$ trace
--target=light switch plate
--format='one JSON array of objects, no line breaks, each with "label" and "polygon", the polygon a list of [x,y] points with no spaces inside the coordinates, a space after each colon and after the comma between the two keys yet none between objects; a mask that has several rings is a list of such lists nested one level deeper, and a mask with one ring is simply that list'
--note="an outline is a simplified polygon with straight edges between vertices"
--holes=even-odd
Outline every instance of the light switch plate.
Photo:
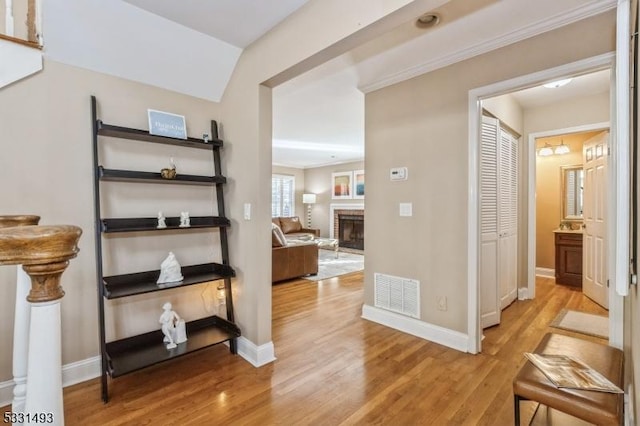
[{"label": "light switch plate", "polygon": [[250,220],[251,218],[251,204],[249,203],[245,203],[244,206],[244,219],[246,220]]},{"label": "light switch plate", "polygon": [[400,203],[399,206],[399,212],[400,216],[403,216],[408,217],[412,216],[412,203]]}]

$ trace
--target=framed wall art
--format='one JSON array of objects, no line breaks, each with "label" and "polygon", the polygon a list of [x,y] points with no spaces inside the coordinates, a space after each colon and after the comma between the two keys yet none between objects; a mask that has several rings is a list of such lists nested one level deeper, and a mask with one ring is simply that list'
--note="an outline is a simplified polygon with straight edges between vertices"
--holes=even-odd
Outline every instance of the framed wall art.
[{"label": "framed wall art", "polygon": [[353,199],[353,174],[350,170],[349,172],[342,172],[332,173],[332,180],[331,184],[332,192],[332,199]]},{"label": "framed wall art", "polygon": [[365,174],[364,170],[357,170],[353,172],[353,199],[364,199],[365,193]]}]

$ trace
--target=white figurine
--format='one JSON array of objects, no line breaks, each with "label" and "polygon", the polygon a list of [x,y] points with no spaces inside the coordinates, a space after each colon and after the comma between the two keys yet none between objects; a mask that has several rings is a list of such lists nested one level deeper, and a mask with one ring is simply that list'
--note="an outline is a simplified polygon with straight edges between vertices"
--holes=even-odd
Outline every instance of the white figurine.
[{"label": "white figurine", "polygon": [[174,310],[173,312],[171,303],[167,302],[163,306],[164,312],[160,315],[159,321],[162,325],[161,331],[164,335],[163,342],[168,343],[166,347],[168,349],[172,349],[177,347],[175,340],[174,340],[176,325],[181,319],[180,318]]},{"label": "white figurine", "polygon": [[174,341],[176,344],[180,344],[187,341],[186,328],[186,324],[184,319],[181,319],[177,321],[176,326],[174,330],[175,334],[173,335]]},{"label": "white figurine", "polygon": [[165,218],[162,211],[159,211],[158,214],[158,222],[157,227],[158,229],[162,229],[167,227],[166,225]]},{"label": "white figurine", "polygon": [[180,220],[180,224],[179,227],[190,227],[190,221],[189,212],[181,212]]},{"label": "white figurine", "polygon": [[181,268],[174,254],[170,252],[166,259],[161,263],[160,275],[157,281],[157,284],[176,282],[183,281],[183,276],[181,273]]}]

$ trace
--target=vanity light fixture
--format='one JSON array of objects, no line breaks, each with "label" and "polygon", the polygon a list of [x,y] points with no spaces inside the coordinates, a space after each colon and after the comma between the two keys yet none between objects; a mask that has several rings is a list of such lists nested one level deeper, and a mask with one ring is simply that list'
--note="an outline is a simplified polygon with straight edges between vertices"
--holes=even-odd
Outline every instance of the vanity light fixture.
[{"label": "vanity light fixture", "polygon": [[544,147],[539,149],[538,151],[538,155],[543,157],[553,155],[554,152],[550,144],[547,143],[546,142]]},{"label": "vanity light fixture", "polygon": [[557,155],[561,155],[568,154],[570,151],[569,147],[563,143],[562,139],[561,141],[561,143],[559,146],[555,147],[554,152]]},{"label": "vanity light fixture", "polygon": [[538,156],[543,156],[560,155],[566,154],[570,152],[570,148],[566,145],[565,145],[561,139],[561,144],[556,146],[555,147],[548,143],[544,143],[546,145],[538,150]]}]

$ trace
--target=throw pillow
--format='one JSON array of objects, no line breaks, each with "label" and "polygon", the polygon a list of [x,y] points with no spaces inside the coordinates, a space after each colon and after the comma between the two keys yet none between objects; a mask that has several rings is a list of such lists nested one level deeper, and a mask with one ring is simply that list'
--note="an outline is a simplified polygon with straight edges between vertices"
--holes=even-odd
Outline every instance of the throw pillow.
[{"label": "throw pillow", "polygon": [[276,225],[272,223],[272,247],[282,247],[286,246],[287,242],[285,237],[281,229]]},{"label": "throw pillow", "polygon": [[299,219],[296,215],[296,217],[280,218],[282,230],[285,234],[301,231],[302,227]]}]

